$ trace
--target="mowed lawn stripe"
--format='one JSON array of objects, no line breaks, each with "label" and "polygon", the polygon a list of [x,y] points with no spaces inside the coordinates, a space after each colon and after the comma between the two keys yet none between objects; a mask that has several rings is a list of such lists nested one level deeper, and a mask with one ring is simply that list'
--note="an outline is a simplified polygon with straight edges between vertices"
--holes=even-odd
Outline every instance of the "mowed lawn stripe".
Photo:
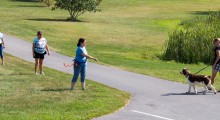
[{"label": "mowed lawn stripe", "polygon": [[128,101],[130,99],[130,95],[128,93],[114,89],[98,83],[87,80],[87,90],[83,91],[80,86],[80,82],[78,82],[74,91],[70,91],[69,88],[72,75],[64,73],[54,70],[48,68],[44,68],[45,76],[35,75],[33,71],[33,64],[11,56],[7,54],[5,57],[6,61],[4,66],[0,66],[0,114],[0,119],[9,119],[7,120],[24,119],[28,120],[32,119],[41,120],[49,119],[84,120],[92,119],[92,118],[113,112],[124,106]]},{"label": "mowed lawn stripe", "polygon": [[[220,0],[195,0],[191,1],[185,0],[109,0],[102,1],[101,6],[102,11],[94,14],[92,13],[86,13],[79,17],[80,22],[71,22],[66,20],[69,16],[67,11],[61,10],[51,11],[51,8],[46,7],[44,4],[37,2],[30,2],[6,0],[2,0],[0,6],[0,17],[1,31],[10,35],[32,42],[38,30],[43,30],[45,38],[47,39],[51,49],[63,54],[74,57],[77,41],[81,37],[86,38],[88,44],[87,49],[91,55],[96,57],[99,59],[99,63],[104,65],[117,67],[121,69],[156,77],[164,79],[186,83],[185,78],[178,73],[184,67],[188,67],[193,72],[195,72],[207,65],[201,64],[193,65],[177,63],[173,61],[168,62],[160,60],[160,57],[163,52],[163,46],[168,37],[169,30],[171,29],[183,19],[189,18],[196,15],[200,11],[215,11],[219,9],[215,6],[220,4]],[[211,68],[201,71],[201,74],[211,75]],[[216,87],[220,89],[220,86],[216,82]],[[216,80],[219,81],[219,75]]]}]

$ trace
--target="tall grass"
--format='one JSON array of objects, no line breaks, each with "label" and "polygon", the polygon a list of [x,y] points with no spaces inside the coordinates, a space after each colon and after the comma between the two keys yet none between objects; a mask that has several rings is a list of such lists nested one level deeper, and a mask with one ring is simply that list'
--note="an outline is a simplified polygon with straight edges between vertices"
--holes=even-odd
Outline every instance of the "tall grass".
[{"label": "tall grass", "polygon": [[218,12],[208,12],[206,16],[202,15],[186,20],[184,20],[171,31],[169,33],[169,38],[167,42],[165,43],[165,47],[163,57],[163,59],[168,60],[174,60],[178,62],[185,63],[197,63],[201,62],[207,64],[212,64],[214,55],[213,57],[214,52],[213,51],[213,47],[212,43],[213,39],[220,36],[220,11],[216,11]]}]

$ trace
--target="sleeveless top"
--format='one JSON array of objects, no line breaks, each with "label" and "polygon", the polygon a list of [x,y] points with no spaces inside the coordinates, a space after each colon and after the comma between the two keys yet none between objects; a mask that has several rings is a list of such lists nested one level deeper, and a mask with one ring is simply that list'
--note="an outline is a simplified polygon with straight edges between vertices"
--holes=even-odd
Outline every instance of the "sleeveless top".
[{"label": "sleeveless top", "polygon": [[35,46],[34,51],[41,54],[45,53],[46,49],[47,41],[45,38],[41,38],[41,40],[40,40],[37,38],[35,38],[33,42],[33,43]]},{"label": "sleeveless top", "polygon": [[[215,47],[214,50],[215,58],[214,56],[213,65],[217,57],[216,51],[220,51],[220,47]],[[217,63],[215,64],[219,64],[220,62],[220,58]]]}]

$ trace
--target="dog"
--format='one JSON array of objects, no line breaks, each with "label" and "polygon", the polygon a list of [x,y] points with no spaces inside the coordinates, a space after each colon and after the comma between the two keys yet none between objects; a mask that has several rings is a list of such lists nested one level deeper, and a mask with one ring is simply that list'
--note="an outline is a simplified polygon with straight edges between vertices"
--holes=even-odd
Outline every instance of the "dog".
[{"label": "dog", "polygon": [[215,94],[217,93],[215,88],[216,87],[212,86],[211,81],[211,76],[199,75],[191,74],[189,70],[186,68],[184,68],[180,73],[184,75],[187,79],[189,86],[189,88],[188,92],[185,93],[189,94],[191,90],[192,85],[196,95],[197,93],[197,89],[195,88],[195,84],[198,83],[202,83],[204,85],[205,91],[202,93],[205,94],[209,91],[207,87],[210,87],[213,91],[214,89],[214,94]]}]

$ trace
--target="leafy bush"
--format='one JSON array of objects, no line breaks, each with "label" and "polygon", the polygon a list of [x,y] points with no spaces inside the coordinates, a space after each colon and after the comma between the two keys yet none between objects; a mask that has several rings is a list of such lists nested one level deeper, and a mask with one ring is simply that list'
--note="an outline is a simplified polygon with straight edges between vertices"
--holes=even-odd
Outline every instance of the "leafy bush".
[{"label": "leafy bush", "polygon": [[201,62],[207,64],[212,64],[214,55],[212,42],[214,38],[220,37],[220,11],[216,11],[218,12],[209,12],[208,15],[202,16],[201,15],[191,19],[185,20],[184,20],[171,31],[169,33],[169,38],[165,44],[165,48],[164,50],[163,57],[161,57],[165,60],[175,60],[176,62],[187,63],[197,63]]}]

